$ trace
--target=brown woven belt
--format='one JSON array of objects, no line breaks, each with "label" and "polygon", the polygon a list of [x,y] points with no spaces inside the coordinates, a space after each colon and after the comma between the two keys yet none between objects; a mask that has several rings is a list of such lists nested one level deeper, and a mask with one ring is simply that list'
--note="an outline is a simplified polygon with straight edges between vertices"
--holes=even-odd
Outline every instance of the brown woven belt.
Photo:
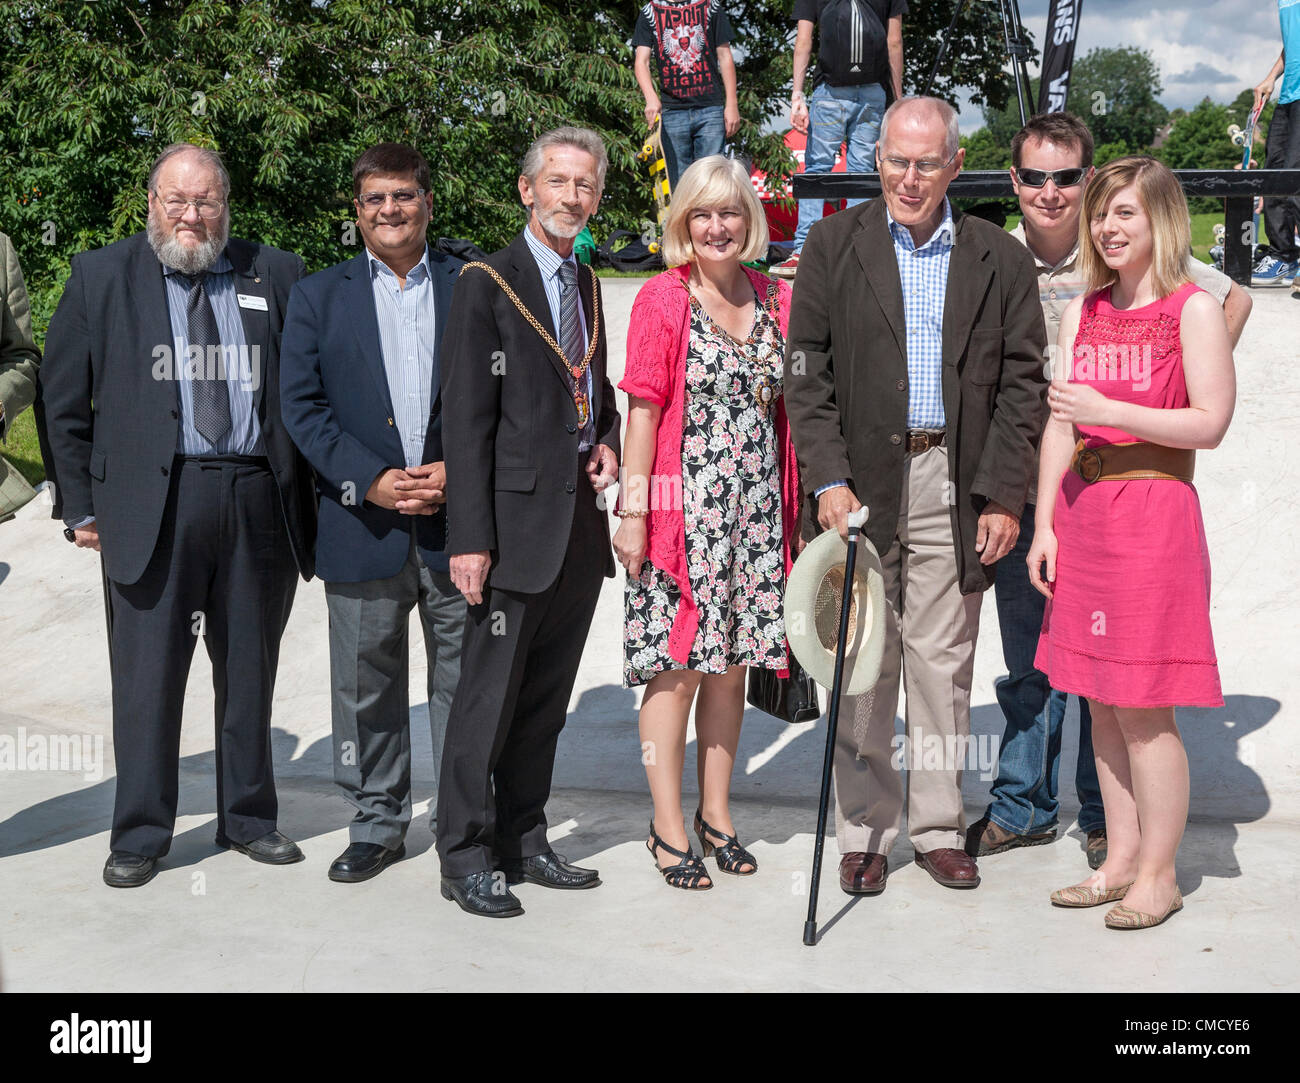
[{"label": "brown woven belt", "polygon": [[1088,449],[1081,439],[1076,445],[1070,468],[1088,483],[1104,480],[1157,479],[1176,480],[1190,483],[1193,479],[1195,458],[1195,450],[1174,448],[1147,442],[1106,445]]}]

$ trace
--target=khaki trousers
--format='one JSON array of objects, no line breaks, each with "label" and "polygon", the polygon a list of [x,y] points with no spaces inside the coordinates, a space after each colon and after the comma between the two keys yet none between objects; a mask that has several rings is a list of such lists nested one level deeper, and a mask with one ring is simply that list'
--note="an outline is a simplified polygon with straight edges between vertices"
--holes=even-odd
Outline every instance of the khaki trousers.
[{"label": "khaki trousers", "polygon": [[[909,837],[918,853],[964,846],[965,820],[960,787],[969,734],[970,692],[982,594],[960,595],[946,446],[906,457],[897,533],[887,553],[881,553],[886,603],[886,639],[880,680],[870,692],[842,698],[834,766],[837,836],[840,852],[888,853],[896,840],[906,810]],[[901,671],[906,693],[905,742],[894,738]],[[908,767],[906,806],[902,771]]]}]

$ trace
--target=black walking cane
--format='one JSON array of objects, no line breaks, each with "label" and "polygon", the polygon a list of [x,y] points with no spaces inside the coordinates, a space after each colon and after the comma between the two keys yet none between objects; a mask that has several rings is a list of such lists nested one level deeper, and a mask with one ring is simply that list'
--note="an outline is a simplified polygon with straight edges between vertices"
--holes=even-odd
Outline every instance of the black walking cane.
[{"label": "black walking cane", "polygon": [[835,663],[828,716],[827,733],[816,834],[809,905],[803,933],[803,944],[815,947],[817,936],[816,910],[832,777],[833,763],[849,623],[852,604],[858,538],[867,519],[868,509],[864,507],[848,515],[847,551]]}]

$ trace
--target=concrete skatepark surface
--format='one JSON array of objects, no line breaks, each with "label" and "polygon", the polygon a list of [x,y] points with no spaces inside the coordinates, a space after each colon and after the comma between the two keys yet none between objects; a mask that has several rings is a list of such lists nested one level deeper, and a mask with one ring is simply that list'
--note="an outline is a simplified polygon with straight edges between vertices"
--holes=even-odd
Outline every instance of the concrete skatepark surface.
[{"label": "concrete skatepark surface", "polygon": [[[1197,476],[1213,566],[1212,615],[1226,707],[1178,712],[1191,763],[1191,818],[1178,859],[1186,909],[1160,929],[1124,937],[1102,927],[1104,908],[1071,912],[1050,907],[1048,892],[1087,875],[1072,781],[1078,723],[1071,704],[1060,771],[1063,831],[1054,844],[983,858],[979,889],[957,892],[935,885],[900,841],[883,895],[852,900],[837,889],[835,838],[827,839],[819,913],[822,942],[812,950],[801,943],[826,721],[790,727],[751,709],[746,713],[734,785],[733,820],[761,866],[754,878],[715,877],[715,890],[694,894],[665,887],[643,845],[651,811],[635,724],[640,692],[621,688],[622,574],[604,587],[562,736],[548,815],[554,847],[572,861],[600,869],[603,885],[582,893],[518,887],[526,915],[506,922],[475,919],[441,898],[428,818],[436,769],[422,697],[425,661],[417,620],[410,641],[415,814],[404,859],[370,882],[348,886],[327,881],[326,867],[347,844],[349,809],[332,784],[326,611],[321,583],[300,584],[282,651],[272,725],[282,830],[303,846],[305,862],[272,868],[215,847],[212,692],[207,655],[196,649],[187,695],[175,840],[153,883],[118,891],[103,885],[114,786],[108,663],[98,557],[65,543],[41,498],[0,529],[0,638],[5,654],[0,720],[0,970],[5,991],[838,990],[877,991],[1295,991],[1300,985],[1294,914],[1300,834],[1300,666],[1300,509],[1294,497],[1300,474],[1300,306],[1286,290],[1254,290],[1254,311],[1236,354],[1239,388],[1236,418],[1221,448],[1198,455]],[[993,683],[1004,672],[991,591],[984,601],[972,704],[973,755],[963,785],[968,820],[984,811],[991,771],[982,771],[1004,729]],[[628,314],[640,280],[604,279],[613,380],[621,375]],[[684,809],[689,817],[695,794],[693,747],[688,749]]]}]

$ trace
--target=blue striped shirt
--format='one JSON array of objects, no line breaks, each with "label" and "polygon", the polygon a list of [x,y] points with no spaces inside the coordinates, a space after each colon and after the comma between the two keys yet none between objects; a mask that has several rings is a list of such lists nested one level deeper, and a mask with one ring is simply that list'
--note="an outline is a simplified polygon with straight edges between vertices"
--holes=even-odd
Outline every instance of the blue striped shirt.
[{"label": "blue striped shirt", "polygon": [[[525,228],[524,235],[528,245],[538,265],[551,314],[554,336],[558,344],[561,334],[560,324],[561,282],[558,271],[561,263],[570,261],[577,269],[577,261],[572,253],[567,258],[560,255],[535,236],[531,229]],[[580,299],[578,307],[578,313],[583,335],[584,347],[590,346],[584,308]],[[593,411],[595,407],[591,372],[589,367],[585,375],[589,402]],[[587,450],[592,446],[583,440],[578,447],[580,452]],[[574,362],[580,362],[581,358],[574,358]]]},{"label": "blue striped shirt", "polygon": [[922,245],[916,246],[909,230],[898,223],[886,212],[902,286],[906,335],[908,382],[908,429],[943,429],[946,424],[942,395],[942,332],[950,259],[955,233],[950,203],[945,196],[943,219],[931,237]]},{"label": "blue striped shirt", "polygon": [[189,456],[220,455],[266,455],[255,407],[254,394],[265,375],[266,359],[254,355],[248,346],[238,305],[232,265],[223,251],[207,271],[204,286],[219,329],[226,372],[231,422],[231,429],[215,444],[211,444],[195,430],[193,419],[193,390],[189,366],[187,305],[190,289],[186,279],[174,268],[162,265],[173,343],[173,361],[180,413],[177,454]]},{"label": "blue striped shirt", "polygon": [[427,428],[433,399],[435,324],[435,301],[426,246],[420,262],[407,272],[404,289],[394,272],[367,249],[384,368],[394,412],[394,421],[402,444],[406,467],[422,465]]}]

